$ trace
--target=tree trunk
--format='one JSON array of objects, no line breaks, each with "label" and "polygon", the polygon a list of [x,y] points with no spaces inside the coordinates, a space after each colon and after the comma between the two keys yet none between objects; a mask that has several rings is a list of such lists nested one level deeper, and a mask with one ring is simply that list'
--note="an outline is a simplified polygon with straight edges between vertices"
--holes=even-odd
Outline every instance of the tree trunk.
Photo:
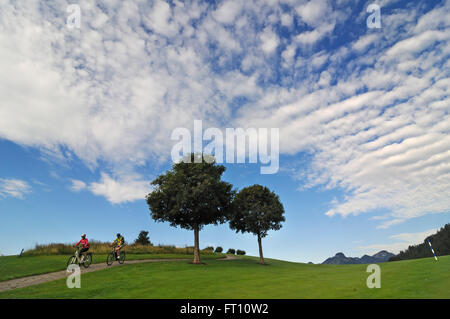
[{"label": "tree trunk", "polygon": [[199,244],[199,230],[197,225],[194,229],[194,258],[193,263],[195,264],[199,264],[200,262]]},{"label": "tree trunk", "polygon": [[260,262],[261,264],[265,264],[264,260],[262,246],[261,237],[258,233],[258,242],[259,248]]}]

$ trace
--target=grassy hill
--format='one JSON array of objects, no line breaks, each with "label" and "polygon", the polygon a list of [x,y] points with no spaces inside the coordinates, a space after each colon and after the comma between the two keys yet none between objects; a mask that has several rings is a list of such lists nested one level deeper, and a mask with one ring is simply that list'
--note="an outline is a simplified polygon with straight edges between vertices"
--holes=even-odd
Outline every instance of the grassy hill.
[{"label": "grassy hill", "polygon": [[0,298],[450,298],[450,256],[444,256],[437,262],[430,258],[385,263],[381,264],[381,289],[369,289],[366,285],[366,280],[369,274],[366,270],[367,265],[313,265],[288,262],[268,259],[269,266],[259,265],[254,257],[246,257],[236,260],[206,260],[207,265],[193,265],[186,262],[166,262],[146,264],[136,264],[102,270],[82,275],[81,289],[67,289],[64,279],[25,288],[0,293]]},{"label": "grassy hill", "polygon": [[[4,256],[0,257],[0,282],[3,281],[22,277],[47,273],[58,271],[66,269],[67,261],[70,255],[45,255],[33,256],[20,257],[16,256]],[[171,258],[178,259],[185,258],[192,261],[192,254],[182,254],[178,253],[172,254],[167,253],[149,254],[134,254],[128,253],[126,259],[129,260],[156,259],[164,259]],[[93,263],[105,263],[107,254],[94,254],[93,259]],[[225,256],[225,254],[210,254],[204,253],[200,255],[202,259],[220,258]]]}]

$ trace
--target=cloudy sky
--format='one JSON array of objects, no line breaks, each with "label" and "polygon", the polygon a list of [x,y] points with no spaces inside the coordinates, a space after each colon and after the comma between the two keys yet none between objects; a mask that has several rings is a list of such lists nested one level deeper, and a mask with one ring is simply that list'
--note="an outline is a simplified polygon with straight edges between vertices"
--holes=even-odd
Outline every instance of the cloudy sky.
[{"label": "cloudy sky", "polygon": [[[150,181],[171,166],[171,132],[178,127],[192,129],[194,120],[202,120],[204,127],[280,128],[280,171],[273,175],[260,175],[258,164],[228,164],[224,178],[239,188],[258,183],[266,185],[278,193],[286,209],[286,222],[282,230],[270,233],[264,244],[266,256],[291,260],[320,262],[339,251],[355,256],[387,249],[395,252],[421,240],[449,221],[450,213],[450,17],[450,1],[265,0],[253,1],[161,1],[134,0],[74,1],[0,0],[0,239],[0,253],[11,254],[39,243],[76,241],[82,231],[91,239],[110,240],[119,230],[131,241],[143,229],[149,230],[153,243],[191,245],[193,234],[151,221],[144,197],[150,190]],[[256,240],[250,235],[236,234],[225,226],[206,227],[200,237],[201,244],[245,249],[249,254],[257,254]],[[381,7],[381,28],[369,28],[367,8],[373,2]],[[68,28],[69,3],[78,3],[80,10],[80,28]]]}]

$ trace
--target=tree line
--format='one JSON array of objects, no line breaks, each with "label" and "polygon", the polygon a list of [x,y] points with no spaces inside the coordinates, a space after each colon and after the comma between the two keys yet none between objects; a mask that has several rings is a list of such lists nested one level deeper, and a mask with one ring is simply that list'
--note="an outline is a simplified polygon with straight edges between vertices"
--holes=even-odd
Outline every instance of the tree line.
[{"label": "tree line", "polygon": [[428,237],[424,239],[423,243],[416,245],[409,246],[406,250],[402,251],[397,255],[390,258],[389,261],[396,261],[410,259],[422,258],[429,257],[434,257],[429,246],[427,239],[429,239],[438,257],[444,255],[450,255],[450,223],[443,227],[435,234]]},{"label": "tree line", "polygon": [[221,180],[222,176],[226,169],[223,165],[219,165],[215,162],[215,158],[209,155],[191,153],[190,161],[186,160],[176,163],[166,173],[159,176],[151,183],[154,187],[153,191],[145,197],[150,210],[151,217],[157,222],[169,222],[171,226],[183,228],[194,231],[194,264],[200,264],[199,233],[204,226],[212,224],[216,225],[228,222],[231,229],[243,233],[248,232],[256,235],[259,249],[260,263],[264,264],[262,245],[262,238],[266,237],[269,230],[277,230],[282,227],[281,223],[285,221],[283,206],[277,195],[266,187],[259,185],[250,186],[238,191],[229,183]]}]

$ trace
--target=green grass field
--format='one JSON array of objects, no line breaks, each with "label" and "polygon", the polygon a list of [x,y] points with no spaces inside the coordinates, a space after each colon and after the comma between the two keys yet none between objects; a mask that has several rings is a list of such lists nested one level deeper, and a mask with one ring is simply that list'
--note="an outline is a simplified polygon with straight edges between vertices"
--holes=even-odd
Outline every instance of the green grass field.
[{"label": "green grass field", "polygon": [[186,262],[166,262],[134,264],[83,274],[81,280],[81,289],[68,289],[64,279],[0,293],[0,298],[435,298],[450,298],[450,256],[444,256],[437,262],[431,258],[393,262],[379,264],[381,268],[381,288],[368,289],[366,285],[366,280],[369,274],[366,270],[367,265],[312,265],[273,260],[268,260],[268,266],[259,265],[256,258],[248,257],[236,260],[205,260],[207,265],[193,265]]},{"label": "green grass field", "polygon": [[[16,278],[46,273],[58,271],[66,269],[66,265],[69,255],[52,255],[48,256],[29,256],[20,258],[17,256],[6,256],[0,257],[0,281],[10,280]],[[192,254],[178,254],[127,254],[126,260],[151,259],[163,259],[172,258],[177,259],[182,258],[193,259]],[[106,259],[106,255],[102,254],[93,254],[93,263],[105,263]],[[224,254],[202,254],[201,259],[221,258],[227,255]]]}]

